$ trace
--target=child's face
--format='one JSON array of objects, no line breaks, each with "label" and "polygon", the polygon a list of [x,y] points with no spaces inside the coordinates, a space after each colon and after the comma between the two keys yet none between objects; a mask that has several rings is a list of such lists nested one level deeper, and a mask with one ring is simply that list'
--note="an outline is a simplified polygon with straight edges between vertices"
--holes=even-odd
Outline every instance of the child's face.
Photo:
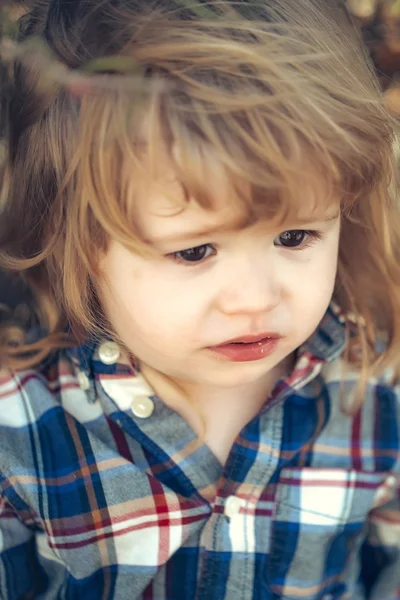
[{"label": "child's face", "polygon": [[[336,273],[340,222],[338,205],[311,210],[322,188],[316,184],[307,188],[298,186],[304,200],[304,208],[298,219],[279,227],[265,221],[237,230],[241,217],[239,209],[233,209],[222,188],[214,209],[207,211],[192,201],[180,212],[170,201],[179,192],[177,184],[165,184],[166,196],[156,187],[146,196],[137,211],[137,222],[143,236],[157,252],[157,257],[143,257],[131,253],[118,243],[112,241],[101,265],[104,278],[100,283],[100,295],[107,314],[118,335],[138,360],[182,383],[228,387],[253,383],[263,376],[291,353],[313,333],[326,310],[332,295]],[[280,338],[251,346],[224,346],[225,350],[211,348],[236,338],[258,334]],[[317,230],[319,238],[304,232]],[[302,230],[288,235],[286,230]],[[192,252],[181,252],[196,247]]]}]

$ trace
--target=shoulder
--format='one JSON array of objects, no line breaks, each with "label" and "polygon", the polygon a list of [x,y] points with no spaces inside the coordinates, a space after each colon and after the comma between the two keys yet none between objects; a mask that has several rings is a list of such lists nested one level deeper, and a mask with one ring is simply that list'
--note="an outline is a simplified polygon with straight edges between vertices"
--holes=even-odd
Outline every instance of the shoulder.
[{"label": "shoulder", "polygon": [[0,370],[0,429],[9,427],[13,428],[26,426],[29,419],[29,407],[36,395],[40,398],[46,388],[42,378],[39,373],[33,370],[26,370],[19,372],[13,372],[7,369]]},{"label": "shoulder", "polygon": [[11,371],[3,368],[0,372],[0,427],[9,427],[14,428],[23,427],[30,423],[35,416],[37,417],[54,403],[55,392],[58,381],[58,377],[51,374],[51,370],[33,369],[28,369],[20,371]]},{"label": "shoulder", "polygon": [[34,489],[40,479],[53,471],[54,463],[58,461],[64,462],[62,468],[69,468],[69,463],[74,460],[74,447],[76,431],[74,415],[68,409],[68,402],[82,405],[83,393],[79,386],[71,362],[61,355],[44,368],[12,372],[4,369],[0,371],[0,488],[7,491],[8,498],[15,505],[30,497],[30,488]]},{"label": "shoulder", "polygon": [[48,422],[52,415],[63,409],[63,399],[75,390],[80,390],[71,362],[58,356],[46,366],[18,371],[12,371],[5,369],[0,369],[0,453],[6,445],[14,445],[10,440],[18,440],[20,444],[25,437],[31,436],[33,430],[37,430],[39,426]]},{"label": "shoulder", "polygon": [[371,376],[363,383],[361,371],[348,363],[341,356],[335,360],[325,365],[322,370],[322,375],[324,382],[332,391],[343,392],[345,403],[350,409],[352,402],[360,389],[363,391],[363,405],[369,406],[377,401],[390,401],[393,411],[400,411],[400,382],[394,381],[392,370],[387,370],[377,376]]},{"label": "shoulder", "polygon": [[335,439],[339,439],[348,447],[352,460],[355,453],[359,454],[368,468],[382,470],[394,470],[400,473],[400,385],[394,382],[389,370],[376,377],[370,377],[363,385],[361,372],[340,358],[324,366],[322,373],[324,384],[329,400],[329,416],[326,429]]}]

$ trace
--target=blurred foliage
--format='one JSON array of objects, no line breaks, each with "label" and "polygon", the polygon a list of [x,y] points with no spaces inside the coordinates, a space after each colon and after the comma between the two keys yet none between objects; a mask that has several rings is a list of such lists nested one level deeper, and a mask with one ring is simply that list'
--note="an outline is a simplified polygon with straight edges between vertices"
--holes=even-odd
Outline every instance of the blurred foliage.
[{"label": "blurred foliage", "polygon": [[[367,47],[374,62],[382,88],[385,92],[388,103],[392,111],[400,117],[400,0],[344,0],[350,13],[360,28]],[[15,38],[18,19],[34,0],[0,0],[0,29],[3,40]],[[197,8],[200,18],[215,18],[216,14],[208,8],[206,4],[195,3],[191,0],[181,0],[182,4]],[[107,69],[116,66],[108,56],[103,59],[98,59],[86,69],[86,73],[95,73],[102,70],[106,62]],[[135,72],[135,66],[125,60],[124,64],[118,64],[115,70],[122,75],[128,72]],[[325,0],[329,2],[342,0]]]},{"label": "blurred foliage", "polygon": [[348,9],[361,29],[364,40],[374,62],[381,85],[385,92],[388,105],[394,114],[400,116],[400,0],[347,0]]},{"label": "blurred foliage", "polygon": [[16,33],[17,27],[17,20],[24,12],[29,6],[29,0],[26,2],[21,2],[9,0],[0,0],[0,22],[1,32],[4,37],[14,38]]}]

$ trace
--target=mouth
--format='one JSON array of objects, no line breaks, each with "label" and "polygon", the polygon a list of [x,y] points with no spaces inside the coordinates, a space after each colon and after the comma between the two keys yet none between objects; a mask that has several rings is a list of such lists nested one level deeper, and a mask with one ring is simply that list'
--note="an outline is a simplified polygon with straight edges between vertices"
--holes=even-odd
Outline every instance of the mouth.
[{"label": "mouth", "polygon": [[265,340],[279,339],[281,337],[278,333],[272,332],[262,333],[254,335],[249,335],[243,336],[229,340],[218,345],[216,347],[222,346],[230,344],[257,344],[261,343]]},{"label": "mouth", "polygon": [[243,336],[229,340],[218,345],[208,348],[220,358],[234,362],[246,362],[260,360],[270,355],[276,348],[282,336],[274,332],[268,332],[255,335],[251,335]]}]

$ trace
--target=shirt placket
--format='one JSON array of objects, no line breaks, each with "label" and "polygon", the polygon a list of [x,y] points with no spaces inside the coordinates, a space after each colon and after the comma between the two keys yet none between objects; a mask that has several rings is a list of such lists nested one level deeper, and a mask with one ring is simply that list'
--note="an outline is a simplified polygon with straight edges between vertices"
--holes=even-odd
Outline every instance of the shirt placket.
[{"label": "shirt placket", "polygon": [[[200,542],[203,551],[196,600],[221,600],[227,598],[231,600],[252,598],[256,575],[255,553],[262,552],[267,556],[271,523],[272,501],[268,496],[269,484],[279,465],[283,417],[283,403],[277,403],[248,426],[257,427],[260,432],[259,439],[253,444],[244,438],[246,434],[246,428],[234,446],[225,469],[225,476],[218,490],[212,513],[203,531]],[[258,580],[256,585],[262,585],[262,581]]]}]

